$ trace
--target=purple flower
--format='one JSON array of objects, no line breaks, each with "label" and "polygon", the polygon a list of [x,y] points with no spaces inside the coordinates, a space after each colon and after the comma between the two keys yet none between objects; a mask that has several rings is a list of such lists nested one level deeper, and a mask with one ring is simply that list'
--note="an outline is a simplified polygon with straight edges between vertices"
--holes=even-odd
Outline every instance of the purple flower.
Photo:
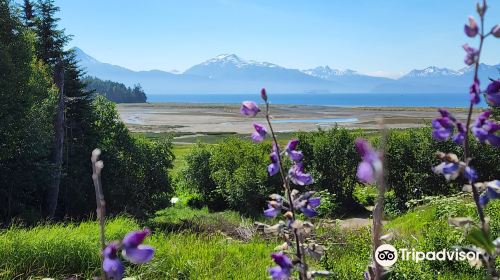
[{"label": "purple flower", "polygon": [[269,218],[274,218],[281,212],[281,208],[276,208],[271,205],[273,204],[268,204],[268,209],[264,210],[264,215]]},{"label": "purple flower", "polygon": [[492,28],[491,32],[493,35],[494,36],[498,38],[500,38],[500,24],[498,24]]},{"label": "purple flower", "polygon": [[272,164],[268,165],[267,171],[268,169],[269,176],[273,176],[277,174],[280,170],[280,165],[278,156],[276,152],[272,152],[270,155],[270,159],[271,163]]},{"label": "purple flower", "polygon": [[477,62],[477,61],[479,57],[479,50],[469,46],[468,44],[464,44],[463,47],[466,52],[466,56],[464,60],[465,64],[469,65],[469,66]]},{"label": "purple flower", "polygon": [[303,186],[304,185],[308,185],[313,183],[313,179],[311,175],[308,173],[304,173],[303,164],[301,163],[295,163],[290,169],[288,175],[290,179],[294,184]]},{"label": "purple flower", "polygon": [[306,216],[310,218],[315,217],[317,214],[316,208],[320,205],[320,197],[314,197],[306,200],[305,206],[301,207],[300,209],[302,213]]},{"label": "purple flower", "polygon": [[271,218],[275,218],[281,211],[283,207],[283,197],[277,194],[274,194],[270,195],[270,200],[268,203],[268,209],[265,210],[264,213],[265,216]]},{"label": "purple flower", "polygon": [[261,97],[266,103],[268,99],[266,90],[267,89],[263,88],[261,90]]},{"label": "purple flower", "polygon": [[489,201],[492,200],[500,198],[500,181],[498,180],[493,180],[495,181],[488,182],[486,185],[486,190],[480,197],[480,203],[483,207],[486,206]]},{"label": "purple flower", "polygon": [[470,86],[470,101],[474,104],[478,104],[480,101],[480,83],[478,79],[474,79],[474,83]]},{"label": "purple flower", "polygon": [[258,106],[255,102],[251,101],[243,101],[240,109],[240,113],[246,116],[248,116],[255,117],[260,110]]},{"label": "purple flower", "polygon": [[493,107],[497,107],[500,106],[500,80],[493,80],[488,86],[486,90],[486,98],[489,104],[493,106]]},{"label": "purple flower", "polygon": [[296,199],[293,202],[294,207],[295,209],[299,209],[304,215],[310,218],[311,218],[317,215],[317,213],[316,209],[320,204],[321,200],[320,197],[311,197],[316,193],[313,191],[308,191],[301,195]]},{"label": "purple flower", "polygon": [[256,141],[257,142],[262,142],[264,139],[267,133],[267,132],[266,128],[262,125],[258,123],[253,123],[254,129],[255,127],[255,131],[251,136],[252,140]]},{"label": "purple flower", "polygon": [[112,278],[114,280],[122,280],[125,268],[118,258],[117,254],[118,248],[117,243],[110,243],[103,251],[104,260],[102,266],[105,273],[108,278]]},{"label": "purple flower", "polygon": [[432,120],[432,126],[433,130],[432,133],[432,137],[436,140],[441,141],[445,141],[449,139],[453,132],[454,128],[453,122],[448,118],[444,117],[445,118],[439,118]]},{"label": "purple flower", "polygon": [[480,142],[487,143],[496,147],[500,147],[500,136],[496,134],[499,129],[500,131],[500,124],[492,120],[488,119],[492,112],[488,110],[483,112],[478,116],[476,120],[472,126],[472,133]]},{"label": "purple flower", "polygon": [[150,246],[146,245],[142,245],[143,240],[150,234],[150,230],[146,228],[145,230],[132,232],[126,235],[122,242],[123,248],[122,254],[124,258],[135,264],[140,264],[149,262],[152,258],[154,254],[154,249]]},{"label": "purple flower", "polygon": [[444,109],[439,109],[439,111],[441,115],[442,116],[433,120],[432,121],[432,128],[433,126],[432,137],[436,140],[441,141],[445,141],[449,139],[453,133],[454,127],[455,118],[452,116],[450,112]]},{"label": "purple flower", "polygon": [[355,140],[355,144],[356,148],[362,159],[362,162],[358,165],[357,174],[358,179],[362,182],[367,183],[374,183],[382,174],[383,169],[382,164],[379,153],[374,150],[366,140],[359,138]]},{"label": "purple flower", "polygon": [[303,158],[303,153],[300,151],[296,151],[297,146],[299,142],[297,139],[293,139],[289,141],[285,149],[285,152],[292,161],[296,162],[300,162]]},{"label": "purple flower", "polygon": [[476,22],[472,16],[469,16],[468,21],[469,19],[469,24],[464,26],[464,31],[467,36],[472,38],[476,36],[478,34],[479,30],[478,26]]},{"label": "purple flower", "polygon": [[290,278],[292,271],[293,265],[291,261],[284,253],[280,252],[278,253],[272,253],[271,256],[276,264],[279,265],[269,269],[268,271],[270,275],[273,280],[287,280]]},{"label": "purple flower", "polygon": [[456,124],[458,132],[453,136],[453,140],[456,144],[461,145],[465,144],[464,143],[465,137],[465,128],[463,124],[461,122],[457,121]]},{"label": "purple flower", "polygon": [[461,171],[461,167],[460,163],[456,162],[451,162],[445,161],[438,164],[439,165],[433,167],[432,170],[433,172],[439,175],[444,175],[444,176],[447,181],[454,180],[460,175]]},{"label": "purple flower", "polygon": [[470,182],[475,182],[478,178],[477,172],[472,168],[466,165],[464,175],[469,181]]}]

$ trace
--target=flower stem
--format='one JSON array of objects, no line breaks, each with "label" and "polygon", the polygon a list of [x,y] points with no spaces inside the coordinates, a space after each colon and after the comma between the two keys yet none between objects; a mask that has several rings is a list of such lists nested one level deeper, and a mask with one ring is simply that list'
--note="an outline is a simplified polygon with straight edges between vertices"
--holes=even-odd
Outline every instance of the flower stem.
[{"label": "flower stem", "polygon": [[[94,185],[96,198],[96,211],[97,217],[99,221],[99,236],[101,248],[100,253],[101,260],[101,264],[103,263],[104,259],[103,253],[102,253],[106,246],[105,241],[105,202],[102,187],[101,181],[102,161],[101,164],[98,164],[98,157],[93,155],[91,159],[93,172],[92,177]],[[101,278],[105,280],[107,279],[106,275],[103,269],[101,267]]]},{"label": "flower stem", "polygon": [[[474,105],[475,104],[471,101],[469,107],[467,121],[465,129],[464,148],[464,161],[467,167],[469,164],[470,152],[469,141],[469,137],[470,127]],[[470,181],[474,199],[480,220],[482,225],[482,229],[485,234],[488,234],[487,230],[487,226],[485,220],[484,212],[482,207],[479,201],[479,193],[476,186],[475,186],[474,182]],[[481,24],[480,37],[480,42],[477,59],[475,63],[474,78],[474,82],[478,79],[478,75],[480,62],[480,58],[482,51],[484,41],[485,37],[484,32],[484,12],[480,17]],[[486,1],[484,0],[483,3],[483,8],[486,7]]]},{"label": "flower stem", "polygon": [[375,252],[377,248],[381,245],[380,239],[383,226],[382,221],[384,202],[386,189],[385,172],[386,168],[385,167],[385,158],[387,139],[387,130],[382,123],[383,128],[382,131],[382,143],[381,150],[382,154],[381,158],[382,164],[382,172],[377,180],[378,192],[377,200],[375,206],[373,210],[373,234],[372,238],[373,248],[373,253],[372,257],[375,265],[374,270],[375,276],[375,280],[378,280],[382,278],[382,271],[381,267],[375,260]]},{"label": "flower stem", "polygon": [[[288,179],[285,176],[284,168],[282,163],[283,163],[278,142],[270,120],[270,110],[268,101],[266,101],[266,110],[265,117],[266,115],[266,120],[270,129],[272,138],[273,138],[273,142],[276,148],[276,151],[279,163],[280,173],[283,184],[290,206],[290,210],[292,214],[292,224],[295,219],[295,211],[291,194],[291,190]],[[302,267],[299,271],[299,279],[303,280],[307,279],[307,265],[304,259],[300,243],[300,239],[298,234],[298,230],[294,228],[293,230],[295,239],[296,247],[296,256],[300,263]]]},{"label": "flower stem", "polygon": [[[486,236],[488,236],[489,232],[485,217],[483,208],[480,203],[479,198],[479,192],[473,181],[468,181],[471,185],[473,196],[481,224],[481,229]],[[478,73],[479,73],[480,59],[482,51],[485,38],[491,34],[491,32],[487,34],[484,33],[484,17],[485,11],[484,9],[480,16],[481,27],[480,30],[480,42],[479,46],[477,59],[475,63],[474,78],[474,82],[479,80]],[[466,167],[469,165],[470,152],[469,141],[469,136],[471,120],[474,106],[474,104],[471,100],[468,113],[467,122],[465,129],[464,150],[464,160]],[[490,256],[485,261],[488,271],[493,279],[498,279],[498,273],[495,268],[495,256]],[[483,9],[487,8],[486,0],[483,0]]]}]

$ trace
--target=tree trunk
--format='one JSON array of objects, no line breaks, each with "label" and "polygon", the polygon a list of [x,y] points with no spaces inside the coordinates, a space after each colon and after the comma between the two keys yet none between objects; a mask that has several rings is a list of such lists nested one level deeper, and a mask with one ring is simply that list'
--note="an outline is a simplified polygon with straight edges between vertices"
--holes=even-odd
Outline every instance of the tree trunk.
[{"label": "tree trunk", "polygon": [[64,130],[64,125],[65,121],[64,116],[65,107],[64,84],[64,69],[62,60],[58,60],[54,72],[54,80],[59,90],[57,110],[54,121],[54,129],[55,133],[54,138],[52,156],[51,160],[53,164],[53,169],[51,181],[49,186],[45,193],[44,204],[44,214],[45,218],[50,219],[54,217],[57,205],[59,193],[59,188],[61,179],[63,154]]}]

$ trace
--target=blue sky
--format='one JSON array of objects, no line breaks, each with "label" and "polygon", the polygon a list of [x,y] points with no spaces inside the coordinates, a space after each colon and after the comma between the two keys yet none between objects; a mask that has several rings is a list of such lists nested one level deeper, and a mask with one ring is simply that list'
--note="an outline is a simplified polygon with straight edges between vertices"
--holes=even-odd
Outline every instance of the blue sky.
[{"label": "blue sky", "polygon": [[[74,36],[72,43],[99,60],[119,65],[136,70],[182,70],[222,53],[234,53],[245,59],[270,62],[291,68],[304,69],[322,65],[329,65],[334,68],[357,70],[364,73],[393,76],[403,73],[415,68],[420,69],[432,65],[457,69],[462,68],[464,53],[460,46],[465,42],[476,43],[464,36],[462,29],[468,15],[474,14],[476,1],[462,0],[312,0],[308,1],[294,0],[281,1],[275,0],[150,0],[144,1],[122,0],[55,0],[61,8],[61,26]],[[500,64],[500,39],[492,38],[486,42],[483,62],[490,64]],[[486,23],[489,28],[500,21],[500,1],[491,1]]]}]

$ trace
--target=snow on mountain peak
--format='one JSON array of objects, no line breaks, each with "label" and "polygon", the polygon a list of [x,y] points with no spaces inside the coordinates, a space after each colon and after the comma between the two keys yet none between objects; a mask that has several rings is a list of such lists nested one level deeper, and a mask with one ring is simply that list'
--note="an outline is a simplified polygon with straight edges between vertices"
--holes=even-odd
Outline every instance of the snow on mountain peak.
[{"label": "snow on mountain peak", "polygon": [[260,62],[252,60],[247,61],[247,60],[241,58],[234,54],[222,54],[208,60],[201,64],[201,65],[224,64],[231,64],[239,68],[241,68],[251,66],[267,67],[276,68],[281,68],[280,66],[267,62]]},{"label": "snow on mountain peak", "polygon": [[447,76],[456,76],[461,74],[457,71],[446,68],[440,68],[435,66],[431,66],[421,70],[413,70],[406,75],[404,76],[407,77],[428,77]]},{"label": "snow on mountain peak", "polygon": [[302,72],[312,76],[324,79],[331,79],[332,77],[341,76],[346,76],[355,75],[359,74],[356,71],[348,69],[343,70],[333,69],[327,65],[325,66],[321,66],[311,69],[303,70]]}]

